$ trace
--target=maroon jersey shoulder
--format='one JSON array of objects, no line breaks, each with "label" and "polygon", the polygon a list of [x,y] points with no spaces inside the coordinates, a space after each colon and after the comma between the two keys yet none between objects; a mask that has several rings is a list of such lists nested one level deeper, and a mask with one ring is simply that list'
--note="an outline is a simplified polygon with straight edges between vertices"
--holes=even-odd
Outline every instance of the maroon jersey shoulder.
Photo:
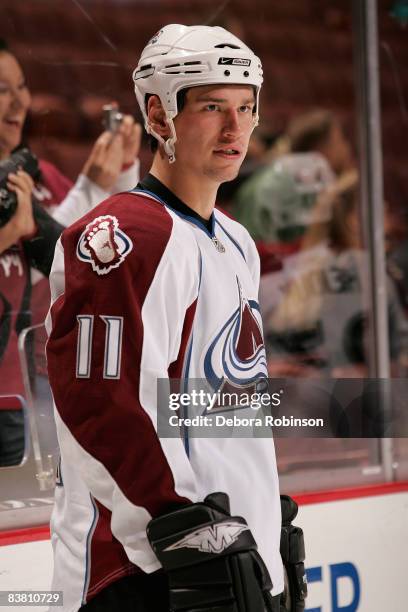
[{"label": "maroon jersey shoulder", "polygon": [[64,248],[65,259],[69,258],[70,270],[74,275],[77,271],[80,275],[84,269],[83,263],[90,264],[87,269],[102,276],[119,267],[129,254],[132,266],[142,264],[151,270],[153,261],[157,264],[163,254],[172,233],[173,223],[172,217],[161,203],[149,197],[127,192],[109,197],[64,231],[62,235],[62,244]]},{"label": "maroon jersey shoulder", "polygon": [[146,197],[139,193],[125,192],[113,195],[104,200],[85,215],[71,225],[63,233],[63,243],[66,241],[76,237],[84,231],[85,227],[99,217],[109,215],[116,218],[121,227],[126,228],[127,231],[138,233],[142,231],[145,235],[156,233],[162,234],[167,234],[171,231],[172,223],[171,217],[163,204],[149,197]]}]

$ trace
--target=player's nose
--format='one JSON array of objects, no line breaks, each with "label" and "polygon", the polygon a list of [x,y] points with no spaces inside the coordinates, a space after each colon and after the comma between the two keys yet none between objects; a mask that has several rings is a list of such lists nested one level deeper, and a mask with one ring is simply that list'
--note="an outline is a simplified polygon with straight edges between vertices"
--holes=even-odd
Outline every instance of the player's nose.
[{"label": "player's nose", "polygon": [[232,136],[235,138],[241,134],[242,130],[241,125],[239,119],[239,112],[235,109],[228,109],[224,116],[223,130],[222,131],[224,136]]}]

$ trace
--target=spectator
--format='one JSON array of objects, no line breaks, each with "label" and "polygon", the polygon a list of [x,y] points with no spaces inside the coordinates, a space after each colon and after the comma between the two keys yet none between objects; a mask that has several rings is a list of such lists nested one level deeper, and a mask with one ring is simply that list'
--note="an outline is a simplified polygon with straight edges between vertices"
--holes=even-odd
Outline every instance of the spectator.
[{"label": "spectator", "polygon": [[234,215],[248,230],[256,242],[261,259],[261,273],[263,274],[282,268],[282,258],[298,250],[301,238],[310,221],[317,194],[327,185],[334,180],[334,175],[322,155],[309,153],[285,155],[257,172],[244,183],[237,193]]},{"label": "spectator", "polygon": [[289,242],[302,236],[310,221],[317,194],[326,186],[334,180],[334,175],[326,161],[320,154],[294,154],[283,156],[256,173],[246,181],[238,193],[236,199],[236,207],[234,211],[237,218],[248,230],[256,241],[263,241],[268,243]]},{"label": "spectator", "polygon": [[[10,187],[18,194],[18,205],[16,214],[7,224],[0,228],[0,396],[9,394],[25,396],[18,358],[17,341],[20,330],[30,324],[31,316],[30,308],[31,288],[30,266],[36,267],[43,274],[48,275],[52,260],[55,243],[64,226],[68,225],[112,192],[132,188],[138,181],[138,162],[134,160],[138,152],[140,140],[140,126],[136,125],[131,117],[126,116],[117,134],[105,132],[98,138],[80,176],[74,185],[50,163],[40,160],[40,174],[34,185],[28,175],[23,174],[10,178]],[[0,42],[0,159],[7,159],[21,144],[22,130],[30,104],[30,94],[19,62],[7,48],[4,42]],[[38,309],[44,314],[48,303],[48,281],[36,285]],[[16,434],[16,448],[13,452],[13,457],[22,456],[24,445],[23,433],[20,426],[20,434]],[[2,430],[6,431],[5,418],[17,405],[10,407],[10,401],[0,400],[3,421]],[[29,200],[32,192],[45,208],[36,206],[34,212]],[[13,422],[22,421],[22,415],[13,412]],[[1,453],[7,445],[3,438]],[[43,210],[48,209],[54,219]]]},{"label": "spectator", "polygon": [[[140,146],[141,126],[135,123],[131,116],[125,116],[117,135],[106,131],[98,138],[74,186],[53,164],[40,159],[41,176],[34,186],[34,194],[37,200],[50,211],[53,217],[62,225],[67,226],[112,193],[133,188],[137,182],[139,164],[137,157]],[[22,68],[14,55],[9,51],[5,42],[0,39],[0,111],[1,115],[0,132],[0,159],[6,159],[21,143],[23,126],[29,109],[31,98]]]},{"label": "spectator", "polygon": [[[287,267],[288,272],[285,283],[281,283],[282,291],[266,324],[269,347],[275,355],[285,355],[290,362],[301,366],[299,373],[303,376],[312,374],[302,370],[303,366],[316,368],[314,372],[339,378],[368,376],[367,357],[367,318],[363,300],[367,292],[367,258],[361,243],[358,210],[358,181],[349,174],[320,195],[315,211],[315,219],[302,238],[300,250]],[[399,344],[406,331],[406,324],[396,294],[394,285],[389,278],[388,287],[389,305],[388,309],[391,344],[391,357],[397,358],[399,354]],[[323,220],[330,210],[330,216]]]},{"label": "spectator", "polygon": [[335,114],[328,110],[314,110],[295,117],[289,124],[286,135],[287,136],[289,148],[292,153],[300,153],[315,152],[319,153],[325,157],[333,171],[338,176],[355,168],[355,161],[351,146],[346,137],[343,129],[338,119]]}]

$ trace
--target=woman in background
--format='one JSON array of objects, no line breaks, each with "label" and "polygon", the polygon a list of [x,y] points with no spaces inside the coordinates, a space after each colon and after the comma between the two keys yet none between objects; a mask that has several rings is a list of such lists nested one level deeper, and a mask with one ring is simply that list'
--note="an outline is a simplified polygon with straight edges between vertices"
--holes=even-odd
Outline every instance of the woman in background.
[{"label": "woman in background", "polygon": [[[47,277],[52,262],[55,244],[64,226],[70,224],[112,193],[131,189],[137,184],[139,163],[137,157],[140,145],[141,129],[130,116],[125,116],[117,132],[113,133],[106,131],[97,139],[80,175],[74,185],[51,163],[39,160],[40,173],[33,180],[22,171],[8,177],[8,189],[16,193],[18,205],[14,216],[0,228],[0,465],[14,465],[22,460],[24,449],[24,432],[21,404],[14,396],[25,396],[18,354],[18,336],[22,329],[30,325],[32,308],[32,291],[31,268],[38,270]],[[0,40],[0,161],[8,159],[21,145],[23,127],[30,105],[31,97],[22,69],[17,59],[7,48],[4,42]],[[38,275],[35,279],[35,299],[36,321],[42,321],[49,305],[48,281]],[[33,208],[32,197],[43,206]]]}]

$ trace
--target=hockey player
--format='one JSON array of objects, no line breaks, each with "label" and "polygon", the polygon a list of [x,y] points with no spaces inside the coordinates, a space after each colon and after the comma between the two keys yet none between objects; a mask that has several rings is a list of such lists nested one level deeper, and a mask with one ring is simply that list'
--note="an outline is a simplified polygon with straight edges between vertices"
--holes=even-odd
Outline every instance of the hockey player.
[{"label": "hockey player", "polygon": [[157,430],[157,379],[204,378],[215,392],[227,386],[240,390],[267,374],[258,302],[259,258],[247,230],[214,208],[218,185],[235,177],[246,153],[250,136],[257,123],[262,72],[260,60],[241,41],[220,27],[172,25],[165,26],[149,41],[134,72],[135,91],[148,131],[158,144],[150,172],[133,191],[111,197],[65,231],[57,246],[51,277],[52,303],[47,322],[49,337],[47,356],[62,458],[51,530],[55,561],[53,587],[64,592],[63,612],[92,611],[150,612],[187,611],[252,612],[279,611],[280,594],[284,587],[280,551],[281,513],[274,447],[272,438],[191,438],[187,429],[181,437],[159,438]]}]

